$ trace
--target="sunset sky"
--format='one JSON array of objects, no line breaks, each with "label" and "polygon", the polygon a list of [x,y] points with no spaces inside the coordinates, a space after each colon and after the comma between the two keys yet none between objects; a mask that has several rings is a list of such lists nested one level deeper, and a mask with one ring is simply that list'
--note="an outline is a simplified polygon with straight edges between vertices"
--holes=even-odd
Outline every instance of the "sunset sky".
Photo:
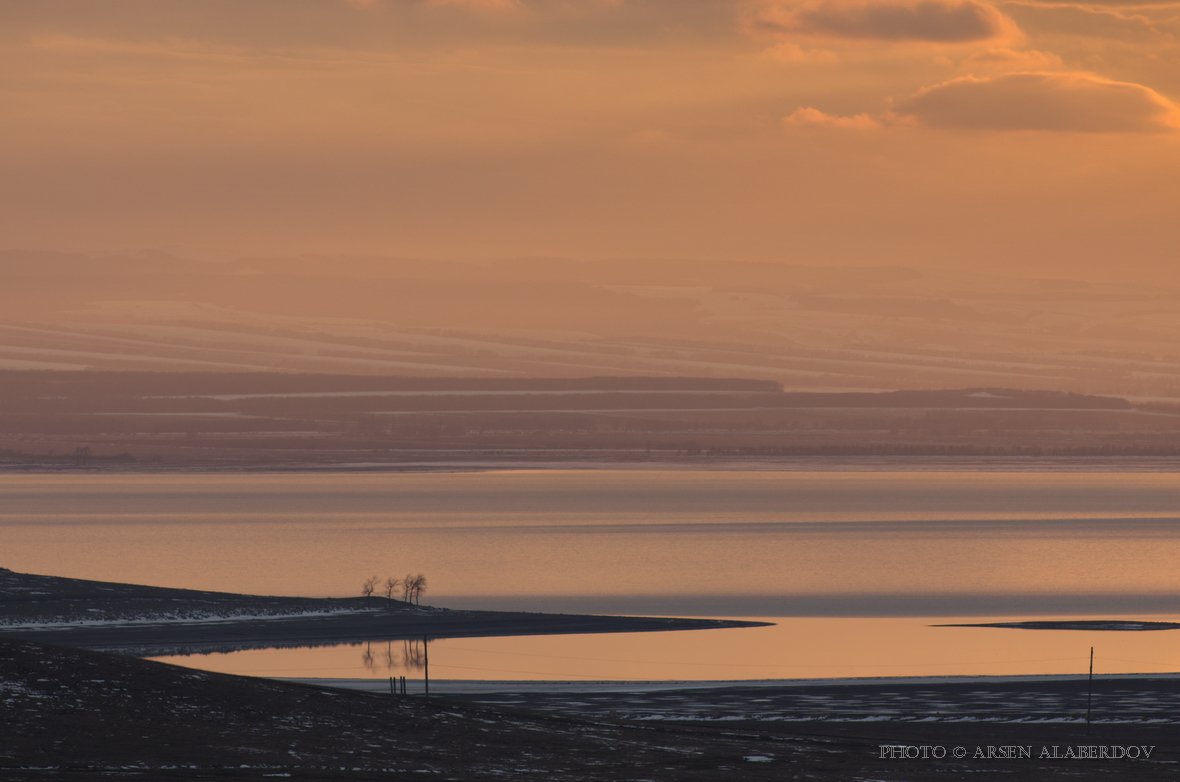
[{"label": "sunset sky", "polygon": [[1180,2],[920,0],[203,0],[5,0],[0,3],[0,231],[5,249],[103,251],[161,248],[200,257],[337,252],[479,259],[512,256],[651,257],[1044,270],[1050,274],[1168,276],[1180,249]]}]

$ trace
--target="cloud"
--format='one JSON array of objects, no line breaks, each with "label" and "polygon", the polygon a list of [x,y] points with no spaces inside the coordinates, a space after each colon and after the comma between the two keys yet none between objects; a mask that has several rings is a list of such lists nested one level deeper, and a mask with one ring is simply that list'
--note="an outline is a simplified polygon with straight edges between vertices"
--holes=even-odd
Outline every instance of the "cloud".
[{"label": "cloud", "polygon": [[816,0],[799,4],[774,0],[760,6],[746,22],[748,31],[779,37],[805,36],[851,40],[897,42],[966,43],[1017,37],[1020,33],[1014,22],[993,6],[977,0],[888,0],[882,2],[868,2],[864,0]]},{"label": "cloud", "polygon": [[467,8],[478,10],[495,11],[513,10],[521,7],[519,0],[427,0],[427,5],[434,6],[447,6]]},{"label": "cloud", "polygon": [[1180,106],[1145,85],[1112,80],[1084,72],[1021,72],[987,76],[964,76],[928,87],[895,104],[892,110],[878,114],[836,115],[811,107],[800,107],[782,119],[783,126],[855,130],[866,130],[891,126],[914,125],[947,129],[1005,131],[1044,131],[1090,133],[1180,133]]},{"label": "cloud", "polygon": [[1024,72],[985,77],[969,76],[954,79],[925,88],[896,105],[895,113],[931,127],[1006,131],[1023,130],[1114,133],[1119,132],[1175,132],[1180,130],[1180,107],[1148,87],[1135,83],[1116,81],[1085,73]]},{"label": "cloud", "polygon": [[1180,7],[1180,0],[1021,0],[1021,3],[1050,6],[1068,5],[1073,6],[1098,6],[1102,7],[1140,10],[1145,9],[1164,9]]},{"label": "cloud", "polygon": [[1102,8],[1065,4],[1007,3],[1004,8],[1020,22],[1023,28],[1034,34],[1067,35],[1105,39],[1143,40],[1167,35],[1157,27],[1157,22],[1143,14]]},{"label": "cloud", "polygon": [[649,47],[658,42],[683,42],[734,45],[746,43],[736,25],[742,4],[754,0],[247,0],[111,0],[105,4],[87,0],[39,0],[34,3],[6,3],[0,0],[0,38],[19,42],[34,34],[136,40],[190,40],[255,48],[334,48],[402,52],[438,46],[508,45]]},{"label": "cloud", "polygon": [[840,58],[837,53],[829,49],[821,48],[804,47],[790,41],[782,41],[769,46],[762,52],[762,56],[770,60],[787,63],[833,63],[838,62]]},{"label": "cloud", "polygon": [[1003,47],[994,47],[973,52],[963,60],[966,69],[976,73],[983,71],[991,72],[1032,71],[1045,71],[1065,68],[1061,57],[1054,53],[1030,49],[1015,49]]},{"label": "cloud", "polygon": [[790,127],[812,127],[863,130],[879,128],[883,123],[882,119],[865,113],[854,115],[837,115],[829,114],[813,107],[802,107],[797,109],[783,119],[783,124]]}]

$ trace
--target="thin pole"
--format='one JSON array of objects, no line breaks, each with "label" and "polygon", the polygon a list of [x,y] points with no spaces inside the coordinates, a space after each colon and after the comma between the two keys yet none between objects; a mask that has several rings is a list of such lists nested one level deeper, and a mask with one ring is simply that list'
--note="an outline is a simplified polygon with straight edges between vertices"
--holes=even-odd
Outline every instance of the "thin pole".
[{"label": "thin pole", "polygon": [[390,676],[389,681],[390,694],[393,696],[395,695],[394,680],[392,676]]},{"label": "thin pole", "polygon": [[424,635],[424,667],[425,689],[425,697],[429,700],[429,656],[428,651],[429,637]]},{"label": "thin pole", "polygon": [[1093,673],[1094,647],[1091,647],[1090,654],[1089,676],[1088,683],[1087,713],[1086,720],[1088,726],[1091,721],[1092,697]]}]

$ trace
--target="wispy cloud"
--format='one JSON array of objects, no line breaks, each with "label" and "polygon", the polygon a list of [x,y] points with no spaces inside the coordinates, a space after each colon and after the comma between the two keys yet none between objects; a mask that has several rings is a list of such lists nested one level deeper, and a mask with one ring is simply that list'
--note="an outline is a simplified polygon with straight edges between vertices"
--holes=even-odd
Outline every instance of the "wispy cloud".
[{"label": "wispy cloud", "polygon": [[1161,20],[1153,19],[1148,15],[1130,9],[1106,8],[1068,3],[1056,3],[1014,2],[1005,4],[1005,10],[1020,22],[1023,27],[1033,33],[1055,35],[1072,35],[1107,40],[1144,40],[1169,35],[1160,28]]},{"label": "wispy cloud", "polygon": [[1017,49],[1005,47],[991,47],[969,53],[962,62],[965,67],[976,73],[981,72],[1046,71],[1062,69],[1064,65],[1062,58],[1055,53],[1031,49]]},{"label": "wispy cloud", "polygon": [[466,8],[484,11],[507,11],[520,9],[523,7],[520,0],[426,0],[427,5],[443,7],[448,6]]},{"label": "wispy cloud", "polygon": [[992,5],[974,0],[887,0],[883,2],[865,2],[861,0],[819,0],[801,3],[790,3],[777,1],[760,5],[747,19],[747,29],[753,32],[787,38],[814,37],[860,41],[893,42],[923,42],[947,44],[970,43],[1015,37],[1020,33],[1015,23]]},{"label": "wispy cloud", "polygon": [[847,116],[830,114],[813,107],[802,107],[797,109],[783,119],[783,124],[790,127],[813,127],[858,130],[876,129],[883,124],[882,118],[865,113]]}]

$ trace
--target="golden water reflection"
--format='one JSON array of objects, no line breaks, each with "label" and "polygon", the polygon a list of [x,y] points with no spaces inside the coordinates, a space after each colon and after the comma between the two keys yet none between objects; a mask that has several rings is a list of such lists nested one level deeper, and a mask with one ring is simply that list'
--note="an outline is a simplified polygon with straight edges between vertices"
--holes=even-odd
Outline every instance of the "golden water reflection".
[{"label": "golden water reflection", "polygon": [[[1074,674],[1086,673],[1091,645],[1095,647],[1095,674],[1180,672],[1180,630],[1149,631],[1043,630],[932,626],[936,623],[1010,621],[1029,617],[835,618],[749,617],[777,624],[769,627],[674,632],[442,639],[430,640],[430,674],[433,679],[484,680],[744,680],[849,677]],[[422,677],[422,642],[398,640],[308,648],[253,650],[230,653],[156,658],[166,662],[227,673],[288,678],[385,678],[391,676]],[[1178,616],[1137,616],[1143,621],[1178,621]]]}]

